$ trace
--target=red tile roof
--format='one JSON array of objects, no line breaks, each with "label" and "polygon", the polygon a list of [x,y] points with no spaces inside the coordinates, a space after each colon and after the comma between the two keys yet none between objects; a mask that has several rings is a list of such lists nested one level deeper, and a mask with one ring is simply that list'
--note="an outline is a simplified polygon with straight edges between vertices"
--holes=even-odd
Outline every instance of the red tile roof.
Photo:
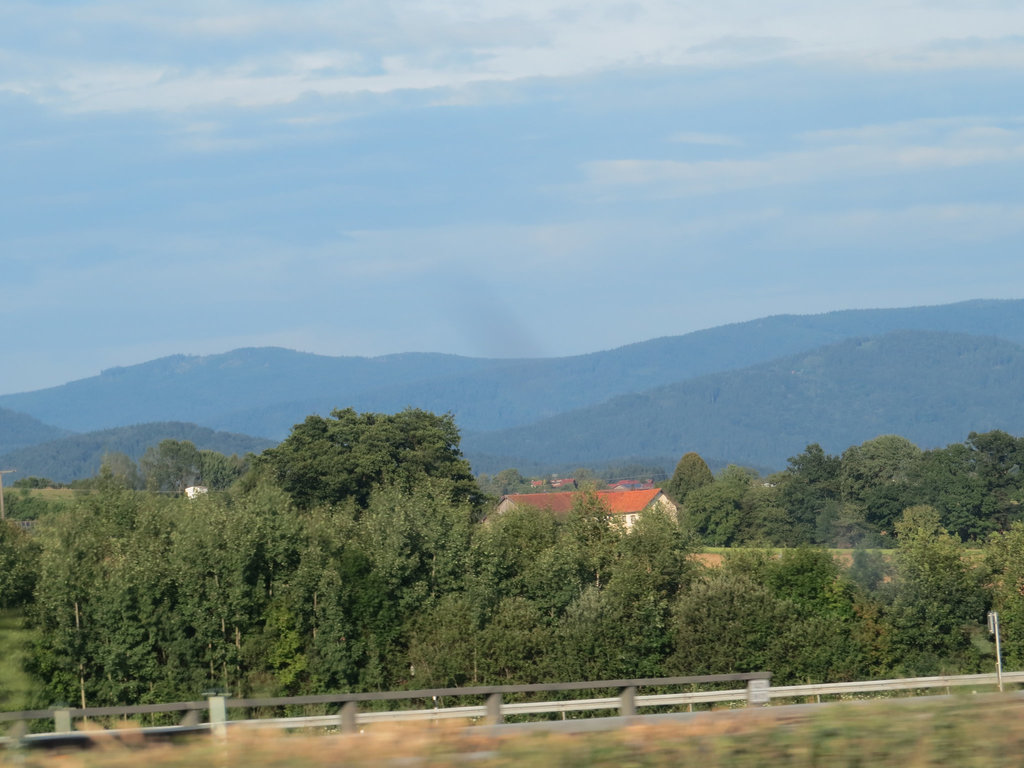
[{"label": "red tile roof", "polygon": [[[648,506],[661,492],[660,488],[629,491],[597,491],[596,495],[608,508],[612,514],[627,514],[639,512]],[[524,505],[542,509],[548,509],[556,513],[567,513],[572,507],[572,502],[579,492],[559,492],[555,493],[509,494],[502,498],[511,502],[515,505]]]}]

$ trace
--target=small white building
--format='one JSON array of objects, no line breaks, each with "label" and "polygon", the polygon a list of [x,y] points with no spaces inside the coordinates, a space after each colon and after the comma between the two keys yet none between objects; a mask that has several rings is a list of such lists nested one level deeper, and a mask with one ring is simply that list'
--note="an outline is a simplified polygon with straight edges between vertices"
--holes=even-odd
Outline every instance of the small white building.
[{"label": "small white building", "polygon": [[208,493],[208,488],[205,486],[190,486],[185,488],[184,493],[190,499],[194,499],[203,494]]}]

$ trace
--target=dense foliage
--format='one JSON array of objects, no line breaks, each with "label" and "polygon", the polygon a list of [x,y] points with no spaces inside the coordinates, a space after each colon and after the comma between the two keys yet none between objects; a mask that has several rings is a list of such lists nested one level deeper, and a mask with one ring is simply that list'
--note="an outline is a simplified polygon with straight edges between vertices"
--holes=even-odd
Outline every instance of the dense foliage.
[{"label": "dense foliage", "polygon": [[440,416],[418,409],[409,408],[393,415],[376,413],[357,413],[352,409],[334,410],[328,419],[313,414],[294,427],[290,436],[274,448],[264,451],[258,463],[301,509],[352,500],[360,507],[367,505],[372,490],[383,485],[393,485],[409,490],[422,482],[437,478],[450,480],[457,498],[480,500],[470,467],[459,449],[460,435],[451,414]]},{"label": "dense foliage", "polygon": [[818,545],[837,547],[893,547],[896,523],[910,506],[926,505],[936,509],[940,525],[963,541],[982,541],[994,532],[1007,530],[1013,522],[1024,521],[1024,440],[998,430],[982,434],[971,433],[965,442],[925,452],[901,436],[883,435],[847,449],[841,456],[830,456],[816,443],[790,459],[786,471],[765,477],[741,467],[729,466],[712,481],[675,498],[682,503],[687,519],[702,542],[712,546],[761,545],[787,546]]},{"label": "dense foliage", "polygon": [[[685,496],[679,519],[648,509],[627,534],[592,493],[581,491],[566,518],[527,507],[482,520],[478,496],[467,492],[466,469],[451,418],[411,410],[395,417],[337,411],[334,424],[306,421],[284,448],[264,455],[256,468],[229,488],[194,499],[137,489],[111,470],[98,477],[94,490],[40,518],[31,536],[8,524],[0,537],[0,606],[22,606],[34,630],[30,667],[40,684],[39,702],[138,703],[193,698],[210,689],[227,689],[240,696],[772,670],[778,684],[982,670],[993,663],[983,618],[991,606],[1003,612],[1005,660],[1009,668],[1024,662],[1024,525],[1014,515],[1019,494],[1018,439],[998,432],[974,436],[941,454],[920,451],[899,437],[878,438],[834,458],[812,445],[785,472],[767,479],[734,466],[709,481],[692,456],[685,463],[700,479]],[[895,543],[893,552],[857,550],[849,563],[807,543],[826,534]],[[779,554],[756,548],[733,550],[720,563],[706,564],[697,555],[702,542],[800,544]],[[982,558],[969,559],[953,520],[978,538],[991,530]],[[292,466],[301,468],[309,495],[288,484]],[[164,459],[195,458],[186,446],[168,445]]]}]

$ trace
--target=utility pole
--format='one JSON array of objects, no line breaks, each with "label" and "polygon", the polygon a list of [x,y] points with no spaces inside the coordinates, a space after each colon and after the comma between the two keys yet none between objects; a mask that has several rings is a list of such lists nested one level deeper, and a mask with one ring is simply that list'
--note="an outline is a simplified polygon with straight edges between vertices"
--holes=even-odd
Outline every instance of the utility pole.
[{"label": "utility pole", "polygon": [[0,521],[6,521],[4,506],[3,487],[2,479],[4,474],[13,473],[18,470],[13,469],[6,470],[0,470]]}]

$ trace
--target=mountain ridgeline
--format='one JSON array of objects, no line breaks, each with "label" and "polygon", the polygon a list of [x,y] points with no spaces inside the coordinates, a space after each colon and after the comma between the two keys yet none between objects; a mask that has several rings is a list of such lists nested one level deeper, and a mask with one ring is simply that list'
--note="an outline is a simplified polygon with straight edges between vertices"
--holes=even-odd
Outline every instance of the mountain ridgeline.
[{"label": "mountain ridgeline", "polygon": [[684,446],[718,463],[737,463],[768,470],[778,469],[813,441],[834,454],[881,434],[899,434],[926,449],[961,441],[972,431],[999,429],[1017,434],[1024,432],[1024,401],[1019,397],[1024,380],[1024,347],[994,338],[924,331],[898,331],[880,336],[849,340],[756,366],[692,379],[640,393],[620,396],[600,405],[563,414],[526,427],[467,436],[464,447],[469,456],[487,457],[475,463],[482,469],[507,466],[517,457],[530,457],[540,466],[555,463],[569,454],[581,465],[594,465],[629,457],[670,457]]},{"label": "mountain ridgeline", "polygon": [[[811,316],[783,315],[638,343],[604,352],[560,358],[513,360],[416,353],[370,358],[320,356],[273,348],[249,349],[202,357],[175,356],[105,372],[55,388],[0,396],[0,455],[0,460],[19,468],[44,464],[44,455],[67,450],[85,455],[80,434],[154,422],[187,422],[236,436],[257,435],[243,450],[258,450],[281,439],[309,414],[340,408],[391,413],[410,407],[453,414],[463,434],[463,448],[475,471],[492,472],[512,466],[531,471],[641,459],[671,467],[681,454],[694,449],[714,463],[742,463],[765,470],[777,469],[812,441],[835,453],[883,433],[901,434],[926,449],[961,441],[972,431],[1024,432],[1024,301],[981,300],[943,306],[879,310],[851,310]],[[155,435],[156,439],[193,439],[180,433]],[[81,471],[96,471],[91,457],[80,462]],[[84,437],[93,444],[108,438]]]}]

